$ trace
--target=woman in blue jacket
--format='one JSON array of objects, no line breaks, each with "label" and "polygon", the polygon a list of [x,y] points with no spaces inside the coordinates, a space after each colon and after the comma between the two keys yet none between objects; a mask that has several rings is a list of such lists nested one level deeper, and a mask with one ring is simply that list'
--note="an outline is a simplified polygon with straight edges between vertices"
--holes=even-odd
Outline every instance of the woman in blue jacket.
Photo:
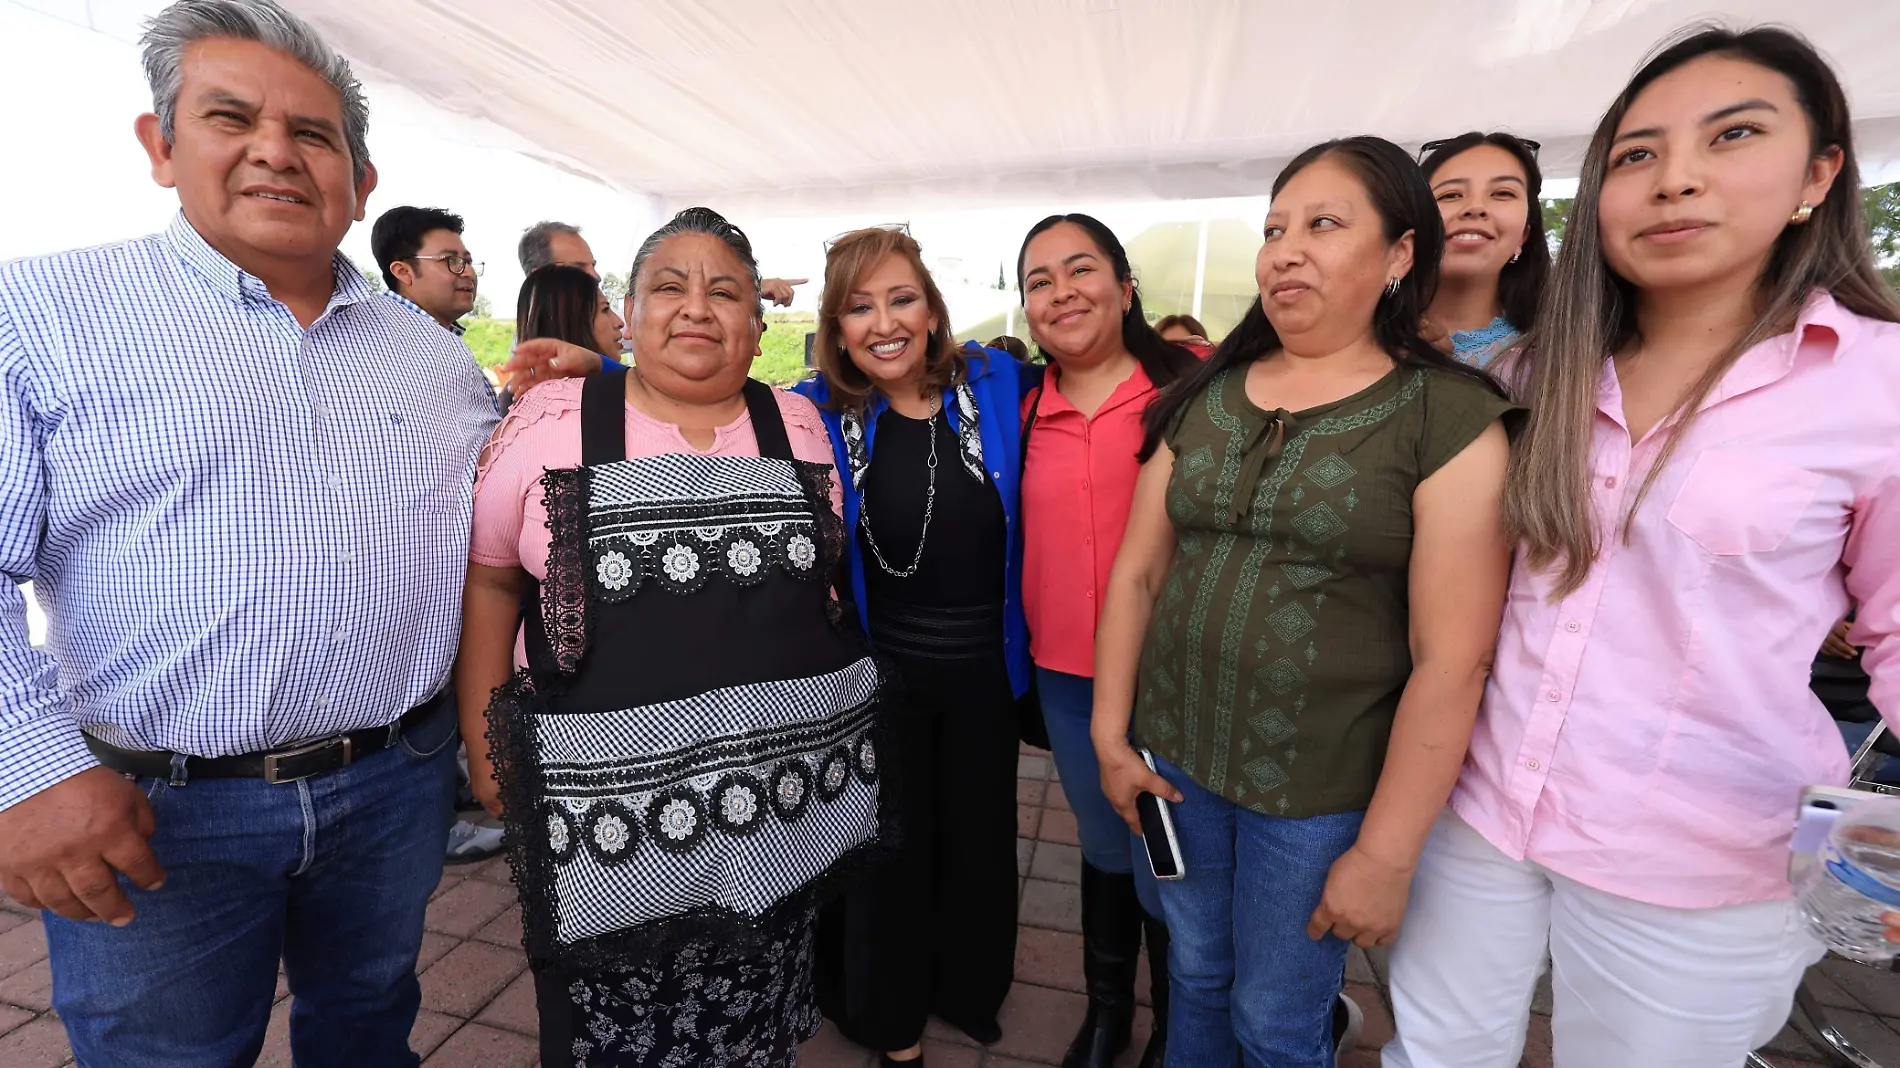
[{"label": "woman in blue jacket", "polygon": [[905,823],[900,856],[848,889],[820,923],[820,1001],[847,1037],[883,1053],[885,1064],[919,1065],[925,1020],[933,1012],[985,1045],[1002,1036],[995,1018],[1013,979],[1017,891],[1015,832],[1016,700],[1029,689],[1031,668],[1021,603],[1019,506],[1021,366],[1004,352],[955,345],[945,304],[910,235],[895,228],[848,233],[830,246],[814,352],[821,376],[797,388],[817,403],[832,438],[841,480],[851,593],[875,649],[897,667],[903,686],[892,718],[893,744],[887,748]]}]

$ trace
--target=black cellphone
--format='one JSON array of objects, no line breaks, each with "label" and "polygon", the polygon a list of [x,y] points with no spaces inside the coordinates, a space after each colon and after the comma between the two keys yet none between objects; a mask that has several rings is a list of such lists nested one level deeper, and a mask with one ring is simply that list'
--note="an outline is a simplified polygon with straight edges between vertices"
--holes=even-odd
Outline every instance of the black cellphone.
[{"label": "black cellphone", "polygon": [[[1172,818],[1169,802],[1144,790],[1136,797],[1136,806],[1153,875],[1157,880],[1168,881],[1179,880],[1185,876],[1185,866]],[[1136,749],[1150,771],[1157,770],[1152,754],[1147,749]]]}]

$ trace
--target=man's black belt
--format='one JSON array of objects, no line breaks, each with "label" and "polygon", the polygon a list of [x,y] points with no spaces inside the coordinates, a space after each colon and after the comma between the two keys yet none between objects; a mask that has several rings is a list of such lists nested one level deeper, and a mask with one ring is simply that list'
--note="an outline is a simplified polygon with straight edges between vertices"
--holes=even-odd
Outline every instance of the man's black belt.
[{"label": "man's black belt", "polygon": [[184,756],[183,776],[176,771],[174,752],[124,749],[86,734],[87,746],[102,765],[126,775],[166,779],[221,778],[261,778],[270,783],[287,783],[343,768],[355,761],[394,745],[406,731],[413,728],[442,706],[443,694],[409,710],[392,724],[328,736],[262,752],[215,757]]}]

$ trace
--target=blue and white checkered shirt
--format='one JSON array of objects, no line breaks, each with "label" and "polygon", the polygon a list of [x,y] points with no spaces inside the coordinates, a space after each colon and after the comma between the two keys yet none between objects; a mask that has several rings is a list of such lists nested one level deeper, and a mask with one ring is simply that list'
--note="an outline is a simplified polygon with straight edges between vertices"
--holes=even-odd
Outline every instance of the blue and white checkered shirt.
[{"label": "blue and white checkered shirt", "polygon": [[[439,326],[440,322],[424,308],[393,290],[388,290],[385,294],[400,306],[435,323]],[[458,321],[445,328],[459,338],[465,335],[466,331],[465,325]]]},{"label": "blue and white checkered shirt", "polygon": [[167,232],[127,242],[0,265],[0,567],[15,583],[31,579],[51,624],[44,652],[30,648],[24,602],[17,586],[0,583],[0,809],[93,765],[80,729],[118,746],[213,756],[253,752],[291,742],[390,722],[443,687],[455,651],[468,546],[474,457],[496,421],[477,368],[453,335],[375,296],[349,260],[336,256],[336,288],[323,314],[306,330],[264,285],[213,250],[180,213]]},{"label": "blue and white checkered shirt", "polygon": [[[439,327],[441,323],[419,305],[394,291],[386,291],[386,295],[399,306]],[[506,414],[506,406],[501,397],[477,364],[482,387],[498,416]],[[458,339],[465,335],[466,327],[459,321],[447,328]],[[472,361],[473,355],[464,342],[464,351],[468,351]]]}]

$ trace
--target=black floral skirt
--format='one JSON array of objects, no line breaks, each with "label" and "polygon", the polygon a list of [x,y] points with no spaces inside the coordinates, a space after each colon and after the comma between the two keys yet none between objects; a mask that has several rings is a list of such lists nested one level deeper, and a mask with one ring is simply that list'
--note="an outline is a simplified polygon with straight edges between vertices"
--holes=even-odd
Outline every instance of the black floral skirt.
[{"label": "black floral skirt", "polygon": [[794,1068],[799,1044],[815,1035],[822,1022],[813,987],[814,910],[795,911],[766,932],[763,949],[740,953],[707,939],[690,942],[656,962],[621,971],[587,974],[536,973],[543,1068]]}]

